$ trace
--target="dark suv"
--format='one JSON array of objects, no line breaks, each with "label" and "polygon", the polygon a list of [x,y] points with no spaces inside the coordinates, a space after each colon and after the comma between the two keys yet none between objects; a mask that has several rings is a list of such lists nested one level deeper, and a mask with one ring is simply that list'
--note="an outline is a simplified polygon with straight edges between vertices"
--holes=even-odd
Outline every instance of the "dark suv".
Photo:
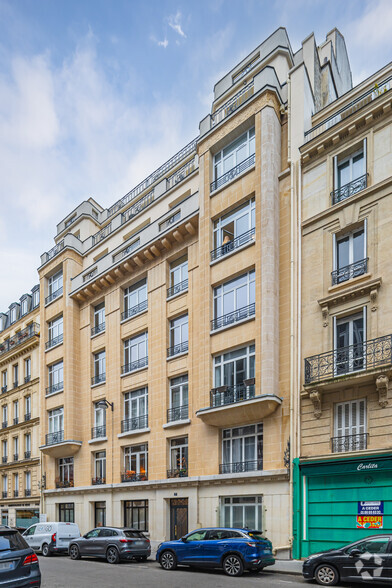
[{"label": "dark suv", "polygon": [[101,527],[91,530],[82,537],[72,540],[69,545],[69,556],[74,560],[79,559],[83,556],[91,556],[105,559],[112,564],[118,563],[122,559],[136,559],[140,561],[146,560],[151,553],[151,549],[150,540],[141,532],[137,530],[129,528],[109,527]]},{"label": "dark suv", "polygon": [[0,526],[0,587],[12,588],[37,587],[41,587],[41,575],[37,556],[17,530],[6,526]]}]

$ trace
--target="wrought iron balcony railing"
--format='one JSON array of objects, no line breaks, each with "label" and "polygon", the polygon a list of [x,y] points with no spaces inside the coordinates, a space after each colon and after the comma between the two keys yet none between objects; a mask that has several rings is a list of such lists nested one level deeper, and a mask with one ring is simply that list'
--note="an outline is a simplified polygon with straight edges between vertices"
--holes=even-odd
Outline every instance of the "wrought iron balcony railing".
[{"label": "wrought iron balcony railing", "polygon": [[103,322],[95,326],[91,329],[91,336],[93,336],[102,332],[105,331],[105,322]]},{"label": "wrought iron balcony railing", "polygon": [[17,417],[16,416],[13,420],[13,424],[16,425],[19,423],[19,418]]},{"label": "wrought iron balcony railing", "polygon": [[54,292],[53,292],[45,298],[45,304],[48,304],[63,294],[63,287],[60,288]]},{"label": "wrought iron balcony railing", "polygon": [[0,356],[15,348],[23,343],[27,340],[31,338],[40,334],[40,326],[36,323],[32,323],[32,324],[23,329],[12,337],[1,343],[0,344]]},{"label": "wrought iron balcony railing", "polygon": [[252,81],[226,102],[218,109],[211,115],[211,123],[213,127],[236,110],[254,94],[254,81]]},{"label": "wrought iron balcony railing", "polygon": [[167,179],[167,191],[181,182],[195,170],[196,163],[195,157],[183,166],[168,178]]},{"label": "wrought iron balcony railing", "polygon": [[46,350],[51,349],[51,348],[61,344],[62,342],[63,344],[63,334],[57,336],[52,338],[45,343],[45,346]]},{"label": "wrought iron balcony railing", "polygon": [[24,383],[29,383],[31,379],[31,375],[28,375],[24,377]]},{"label": "wrought iron balcony railing", "polygon": [[183,406],[174,407],[167,409],[167,423],[184,420],[188,419],[188,405],[181,405]]},{"label": "wrought iron balcony railing", "polygon": [[126,471],[121,473],[121,482],[134,482],[147,481],[148,479],[148,474],[147,472],[143,473],[137,473],[133,471],[129,470]]},{"label": "wrought iron balcony railing", "polygon": [[31,489],[25,489],[24,493],[25,497],[30,497],[31,495]]},{"label": "wrought iron balcony railing", "polygon": [[238,473],[249,472],[254,471],[258,471],[263,469],[263,459],[256,459],[258,460],[244,461],[240,462],[224,463],[219,465],[219,474]]},{"label": "wrought iron balcony railing", "polygon": [[7,386],[2,386],[1,391],[2,395],[3,394],[7,392]]},{"label": "wrought iron balcony railing", "polygon": [[57,478],[55,482],[56,488],[65,488],[74,487],[74,482],[73,478],[71,478],[67,480],[63,480],[59,478]]},{"label": "wrought iron balcony railing", "polygon": [[13,388],[17,388],[18,386],[19,385],[17,380],[13,382]]},{"label": "wrought iron balcony railing", "polygon": [[26,459],[30,459],[31,457],[31,451],[25,451],[24,454],[24,458]]},{"label": "wrought iron balcony railing", "polygon": [[121,313],[121,320],[123,321],[139,314],[145,311],[148,307],[148,300],[145,300],[140,303],[139,304],[132,307]]},{"label": "wrought iron balcony railing", "polygon": [[321,381],[334,378],[356,372],[368,370],[380,366],[392,364],[392,335],[388,335],[371,340],[359,344],[342,347],[338,349],[312,356],[305,359],[305,384]]},{"label": "wrought iron balcony railing", "polygon": [[46,396],[48,396],[54,393],[64,389],[64,384],[63,382],[59,382],[57,383],[52,385],[46,388]]},{"label": "wrought iron balcony railing", "polygon": [[101,373],[91,378],[91,386],[103,383],[106,381],[106,373]]},{"label": "wrought iron balcony railing", "polygon": [[180,292],[187,291],[188,289],[188,279],[186,279],[179,283],[174,285],[167,289],[167,298],[170,298],[180,293]]},{"label": "wrought iron balcony railing", "polygon": [[3,421],[2,424],[2,428],[7,428],[8,424],[8,423],[7,421]]},{"label": "wrought iron balcony railing", "polygon": [[13,454],[13,461],[16,462],[18,461],[18,453],[14,453],[16,454]]},{"label": "wrought iron balcony railing", "polygon": [[124,433],[147,428],[148,426],[148,414],[147,414],[127,419],[121,421],[121,432]]},{"label": "wrought iron balcony railing", "polygon": [[27,421],[31,420],[31,413],[29,412],[24,415],[24,420]]},{"label": "wrought iron balcony railing", "polygon": [[7,498],[8,494],[8,492],[6,491],[2,491],[2,498]]},{"label": "wrought iron balcony railing", "polygon": [[92,236],[92,244],[93,246],[103,240],[111,233],[111,229],[112,229],[111,223],[108,224],[108,225],[96,233]]},{"label": "wrought iron balcony railing", "polygon": [[2,463],[4,463],[4,464],[8,462],[8,456],[3,456],[2,459]]},{"label": "wrought iron balcony railing", "polygon": [[216,318],[211,321],[211,330],[215,330],[223,327],[228,326],[245,319],[255,315],[255,303],[238,309],[234,311]]},{"label": "wrought iron balcony railing", "polygon": [[176,468],[167,470],[167,478],[172,478],[187,477],[188,475],[188,466],[185,466],[181,468]]},{"label": "wrought iron balcony railing", "polygon": [[134,217],[154,202],[154,190],[153,190],[144,196],[131,207],[127,210],[121,214],[121,224],[124,224]]},{"label": "wrought iron balcony railing", "polygon": [[332,285],[336,285],[346,281],[360,276],[366,273],[367,269],[368,258],[366,258],[345,266],[333,271],[331,274],[332,276]]},{"label": "wrought iron balcony railing", "polygon": [[106,478],[104,477],[94,477],[96,478],[92,478],[92,485],[97,485],[106,484]]},{"label": "wrought iron balcony railing", "polygon": [[214,388],[210,391],[210,407],[212,408],[240,402],[251,399],[255,397],[255,378],[250,378],[252,379],[245,380],[243,384],[231,386],[222,386]]},{"label": "wrought iron balcony railing", "polygon": [[106,425],[99,425],[101,426],[96,426],[91,429],[91,438],[93,439],[102,438],[106,437]]},{"label": "wrought iron balcony railing", "polygon": [[47,261],[56,256],[64,247],[64,240],[60,241],[60,242],[47,252],[46,251]]},{"label": "wrought iron balcony railing", "polygon": [[211,193],[215,191],[222,186],[233,179],[247,169],[251,167],[255,164],[255,154],[252,155],[221,176],[215,179],[210,185],[210,191]]},{"label": "wrought iron balcony railing", "polygon": [[173,357],[179,354],[180,354],[188,352],[188,341],[184,341],[184,342],[178,344],[171,347],[167,348],[167,357]]},{"label": "wrought iron balcony railing", "polygon": [[51,432],[53,433],[46,434],[46,445],[52,445],[63,442],[64,440],[64,432],[62,429],[61,431]]},{"label": "wrought iron balcony railing", "polygon": [[141,369],[148,366],[148,356],[132,362],[128,364],[123,365],[121,368],[121,373],[124,374],[130,373],[136,370]]},{"label": "wrought iron balcony railing", "polygon": [[14,497],[18,497],[19,496],[19,492],[18,490],[14,490],[13,495]]},{"label": "wrought iron balcony railing", "polygon": [[336,453],[354,451],[360,450],[367,449],[369,433],[366,433],[351,435],[339,436],[331,438],[331,444],[332,452]]},{"label": "wrought iron balcony railing", "polygon": [[366,188],[367,186],[368,173],[367,173],[331,192],[332,204],[334,205],[359,192]]},{"label": "wrought iron balcony railing", "polygon": [[214,261],[224,256],[241,247],[254,239],[255,232],[255,228],[253,228],[248,231],[240,235],[215,249],[211,251],[211,261]]}]

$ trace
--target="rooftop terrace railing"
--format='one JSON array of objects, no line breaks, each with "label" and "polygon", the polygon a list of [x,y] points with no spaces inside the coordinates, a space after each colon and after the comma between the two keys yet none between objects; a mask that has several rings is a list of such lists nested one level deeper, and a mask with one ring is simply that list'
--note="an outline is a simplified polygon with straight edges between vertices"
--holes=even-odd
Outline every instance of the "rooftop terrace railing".
[{"label": "rooftop terrace railing", "polygon": [[23,329],[2,343],[0,343],[0,356],[17,347],[29,339],[40,334],[40,326],[36,323],[32,323],[32,324]]},{"label": "rooftop terrace railing", "polygon": [[238,108],[251,97],[254,93],[254,81],[252,80],[248,85],[243,88],[214,112],[211,116],[211,125],[214,126],[220,122],[228,116]]}]

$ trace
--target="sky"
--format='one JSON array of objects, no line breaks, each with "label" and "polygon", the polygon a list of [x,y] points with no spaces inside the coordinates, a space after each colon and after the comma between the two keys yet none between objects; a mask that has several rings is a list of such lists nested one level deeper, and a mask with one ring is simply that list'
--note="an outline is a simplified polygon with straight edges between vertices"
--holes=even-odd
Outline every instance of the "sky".
[{"label": "sky", "polygon": [[91,196],[105,208],[114,203],[197,135],[199,122],[211,109],[213,85],[278,27],[286,27],[294,52],[299,49],[302,41],[313,31],[319,45],[331,29],[337,27],[345,37],[355,85],[390,61],[392,53],[392,0],[200,0],[196,2],[162,0],[0,0],[0,311],[5,311],[37,282],[41,254],[53,247],[57,224],[81,202]]}]

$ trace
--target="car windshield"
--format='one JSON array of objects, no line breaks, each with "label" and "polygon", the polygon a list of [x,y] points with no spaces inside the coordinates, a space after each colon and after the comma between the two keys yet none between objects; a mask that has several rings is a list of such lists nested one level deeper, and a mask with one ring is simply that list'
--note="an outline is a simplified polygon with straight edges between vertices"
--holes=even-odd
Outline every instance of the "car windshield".
[{"label": "car windshield", "polygon": [[11,550],[12,551],[28,549],[28,545],[21,535],[16,532],[12,533],[5,533],[0,536],[0,552],[7,551]]},{"label": "car windshield", "polygon": [[261,532],[255,531],[253,532],[249,532],[247,533],[252,539],[260,541],[262,540],[266,540],[266,539],[262,534]]},{"label": "car windshield", "polygon": [[131,538],[143,538],[144,540],[145,536],[143,534],[143,533],[135,531],[125,530],[127,531],[124,531],[125,536]]}]

